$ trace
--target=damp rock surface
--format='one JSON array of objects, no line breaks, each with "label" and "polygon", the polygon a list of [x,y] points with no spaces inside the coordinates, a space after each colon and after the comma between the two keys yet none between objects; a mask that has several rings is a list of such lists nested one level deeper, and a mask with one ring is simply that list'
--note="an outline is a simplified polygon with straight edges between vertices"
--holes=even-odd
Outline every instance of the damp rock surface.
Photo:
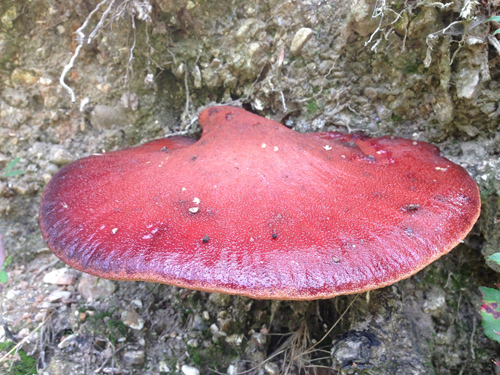
[{"label": "damp rock surface", "polygon": [[[148,1],[114,2],[102,29],[84,46],[64,80],[74,90],[76,103],[59,83],[62,70],[74,54],[79,39],[75,33],[100,1],[75,1],[66,3],[43,0],[35,2],[0,1],[0,228],[4,251],[13,257],[0,297],[6,329],[0,326],[0,342],[15,342],[34,334],[21,348],[24,352],[7,359],[7,368],[20,362],[34,366],[22,371],[67,375],[85,374],[91,372],[153,375],[159,371],[180,373],[185,364],[206,373],[211,369],[232,374],[250,370],[255,374],[286,369],[298,373],[300,365],[319,364],[335,371],[361,373],[352,365],[358,361],[372,373],[384,373],[402,368],[411,373],[495,375],[493,360],[499,360],[497,344],[489,341],[481,331],[479,286],[493,287],[498,280],[499,266],[484,260],[500,248],[499,199],[500,194],[498,53],[488,33],[494,26],[473,21],[465,39],[461,22],[440,34],[453,20],[490,17],[476,2],[457,2],[445,8],[429,6],[424,2],[393,1],[382,15],[375,0],[353,0],[348,2],[271,0],[262,2],[228,1],[211,2],[168,0]],[[363,131],[374,137],[388,134],[436,144],[443,155],[466,169],[480,186],[482,214],[472,233],[447,256],[397,286],[398,292],[343,297],[310,303],[257,301],[241,297],[209,298],[209,294],[158,285],[109,281],[94,290],[95,281],[78,289],[85,276],[77,271],[75,283],[64,285],[43,282],[45,276],[61,266],[48,251],[38,229],[38,211],[43,189],[52,176],[69,161],[134,145],[171,134],[200,135],[195,118],[199,109],[218,103],[231,103],[269,117],[297,131]],[[135,330],[125,325],[120,314],[133,308],[144,320],[145,329]],[[306,28],[313,32],[296,57],[289,51],[297,31]],[[338,321],[322,352],[302,355]],[[109,0],[90,18],[84,33],[88,38],[109,5]],[[283,363],[285,352],[272,359],[266,369],[262,364],[273,352],[286,349],[287,358],[301,358],[297,363]],[[126,352],[142,353],[131,361],[145,361],[137,366],[123,360]],[[5,168],[19,157],[10,171],[21,171],[16,175],[7,175]],[[408,351],[416,369],[408,369]],[[326,356],[323,362],[312,359]]]}]

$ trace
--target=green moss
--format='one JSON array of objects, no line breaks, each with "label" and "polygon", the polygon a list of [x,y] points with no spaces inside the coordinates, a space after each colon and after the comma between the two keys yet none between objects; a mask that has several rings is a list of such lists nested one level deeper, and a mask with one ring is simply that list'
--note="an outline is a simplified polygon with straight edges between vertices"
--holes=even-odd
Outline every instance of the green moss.
[{"label": "green moss", "polygon": [[120,320],[113,318],[113,312],[100,312],[88,318],[88,323],[93,327],[95,332],[99,334],[106,335],[111,342],[115,344],[119,337],[127,337],[128,330],[124,323]]},{"label": "green moss", "polygon": [[307,114],[310,116],[312,116],[316,114],[318,110],[318,106],[317,102],[313,99],[311,99],[307,104]]},{"label": "green moss", "polygon": [[395,124],[399,124],[403,122],[403,120],[402,116],[397,114],[393,113],[391,117],[391,119]]},{"label": "green moss", "polygon": [[[7,368],[5,375],[28,375],[37,374],[36,364],[36,360],[34,357],[28,356],[24,350],[21,349],[16,352],[19,356],[20,360],[11,362]],[[15,345],[12,341],[0,343],[0,352],[6,351],[7,352],[12,349]]]},{"label": "green moss", "polygon": [[216,369],[223,369],[227,368],[231,361],[238,356],[238,352],[233,348],[224,343],[215,343],[207,348],[193,347],[187,345],[187,351],[191,359],[192,364],[201,370]]},{"label": "green moss", "polygon": [[419,68],[420,64],[419,61],[412,61],[408,60],[405,64],[404,71],[407,74],[415,74],[419,73]]}]

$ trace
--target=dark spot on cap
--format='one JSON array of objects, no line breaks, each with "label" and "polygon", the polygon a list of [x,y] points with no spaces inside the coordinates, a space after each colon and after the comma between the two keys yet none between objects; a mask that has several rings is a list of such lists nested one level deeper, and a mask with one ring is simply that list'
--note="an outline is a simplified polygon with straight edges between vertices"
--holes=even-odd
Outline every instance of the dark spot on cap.
[{"label": "dark spot on cap", "polygon": [[354,142],[350,141],[347,142],[345,142],[344,145],[348,147],[356,149],[360,147]]},{"label": "dark spot on cap", "polygon": [[219,111],[220,113],[220,108],[216,107],[212,107],[208,109],[208,115],[211,116],[212,116],[218,113]]},{"label": "dark spot on cap", "polygon": [[194,155],[190,158],[192,161],[195,161],[197,157],[198,156]]},{"label": "dark spot on cap", "polygon": [[162,152],[167,152],[168,154],[169,150],[166,146],[164,146],[159,150]]},{"label": "dark spot on cap", "polygon": [[228,113],[225,115],[226,121],[231,121],[236,115],[235,113]]},{"label": "dark spot on cap", "polygon": [[210,238],[208,235],[204,235],[206,236],[203,236],[202,241],[204,243],[208,243]]},{"label": "dark spot on cap", "polygon": [[277,234],[275,230],[274,230],[272,234],[272,238],[275,239],[277,238]]}]

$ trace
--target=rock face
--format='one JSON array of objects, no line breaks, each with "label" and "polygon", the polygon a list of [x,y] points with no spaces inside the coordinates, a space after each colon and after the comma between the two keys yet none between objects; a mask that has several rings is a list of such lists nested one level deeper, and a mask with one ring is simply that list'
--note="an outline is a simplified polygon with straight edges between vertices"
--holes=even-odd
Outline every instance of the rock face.
[{"label": "rock face", "polygon": [[115,292],[116,288],[115,284],[112,281],[100,278],[84,273],[78,285],[78,291],[82,297],[86,300],[90,302],[98,300],[107,298]]},{"label": "rock face", "polygon": [[370,302],[365,305],[361,304],[354,307],[363,309],[367,308],[369,312],[365,317],[359,320],[332,345],[331,355],[333,360],[333,369],[338,371],[351,369],[393,368],[397,369],[393,374],[427,374],[433,372],[433,367],[428,360],[430,355],[426,342],[418,339],[426,336],[430,332],[424,332],[413,319],[405,314],[403,297],[397,285],[371,293]]},{"label": "rock face", "polygon": [[[198,134],[195,118],[198,110],[210,104],[232,102],[266,114],[289,127],[302,132],[327,130],[364,131],[373,136],[388,134],[437,143],[444,156],[467,169],[481,187],[482,215],[473,232],[455,252],[398,286],[399,291],[359,297],[330,335],[333,357],[321,365],[356,373],[355,363],[361,363],[375,373],[400,366],[412,373],[441,373],[494,374],[491,358],[497,359],[496,346],[485,339],[480,329],[478,285],[492,286],[499,278],[485,266],[484,258],[499,250],[500,229],[499,90],[498,40],[490,34],[494,27],[477,21],[488,18],[487,10],[474,2],[434,3],[397,1],[383,3],[374,0],[326,1],[314,0],[222,1],[172,0],[103,2],[82,31],[88,38],[104,15],[103,26],[81,50],[64,80],[75,93],[76,103],[58,81],[63,69],[74,54],[80,40],[75,32],[101,1],[56,2],[52,1],[18,2],[3,0],[0,6],[0,231],[5,251],[15,259],[8,268],[9,279],[0,296],[6,322],[20,322],[8,327],[14,335],[26,328],[30,333],[49,315],[53,343],[36,338],[43,348],[27,345],[23,350],[36,358],[40,372],[73,375],[104,367],[101,372],[140,371],[147,375],[160,370],[181,372],[182,366],[192,366],[204,374],[218,362],[217,372],[244,372],[264,360],[284,343],[278,334],[305,332],[301,322],[308,321],[308,334],[293,337],[319,339],[340,317],[354,297],[343,297],[315,304],[255,301],[237,297],[222,298],[141,283],[131,284],[90,280],[61,285],[42,282],[47,270],[38,273],[47,254],[38,229],[37,216],[41,190],[59,168],[72,160],[133,145],[173,133]],[[131,329],[121,319],[121,313],[132,309],[144,319],[144,329]],[[19,156],[14,168],[25,173],[5,177],[5,167]],[[54,349],[71,330],[76,338],[64,349]],[[416,366],[413,372],[403,362],[409,351]],[[272,364],[257,371],[276,371]],[[280,368],[282,356],[271,361]],[[444,32],[451,19],[459,21]],[[144,302],[142,307],[132,303],[136,298]]]}]

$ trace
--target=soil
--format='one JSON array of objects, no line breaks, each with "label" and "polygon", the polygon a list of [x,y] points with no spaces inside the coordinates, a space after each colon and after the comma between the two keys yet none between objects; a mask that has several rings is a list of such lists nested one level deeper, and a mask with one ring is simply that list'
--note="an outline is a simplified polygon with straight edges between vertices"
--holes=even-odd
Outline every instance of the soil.
[{"label": "soil", "polygon": [[[13,261],[5,268],[9,276],[0,294],[0,372],[8,374],[239,374],[495,374],[499,371],[492,361],[500,359],[499,344],[486,338],[481,327],[479,286],[494,286],[500,268],[484,260],[500,248],[500,138],[499,125],[500,45],[493,33],[497,24],[483,21],[498,11],[495,1],[453,2],[351,0],[344,2],[313,0],[217,1],[192,0],[38,1],[15,2],[0,0],[0,232],[6,255]],[[267,301],[185,290],[159,284],[102,280],[69,269],[50,253],[38,229],[38,210],[43,188],[61,166],[87,155],[112,151],[176,133],[197,137],[201,132],[195,117],[205,107],[226,102],[274,119],[297,131],[360,131],[372,136],[394,135],[437,144],[444,156],[467,169],[481,190],[482,216],[463,244],[413,277],[386,288],[363,294],[309,302]],[[58,83],[65,69],[64,81],[68,89]]]}]

